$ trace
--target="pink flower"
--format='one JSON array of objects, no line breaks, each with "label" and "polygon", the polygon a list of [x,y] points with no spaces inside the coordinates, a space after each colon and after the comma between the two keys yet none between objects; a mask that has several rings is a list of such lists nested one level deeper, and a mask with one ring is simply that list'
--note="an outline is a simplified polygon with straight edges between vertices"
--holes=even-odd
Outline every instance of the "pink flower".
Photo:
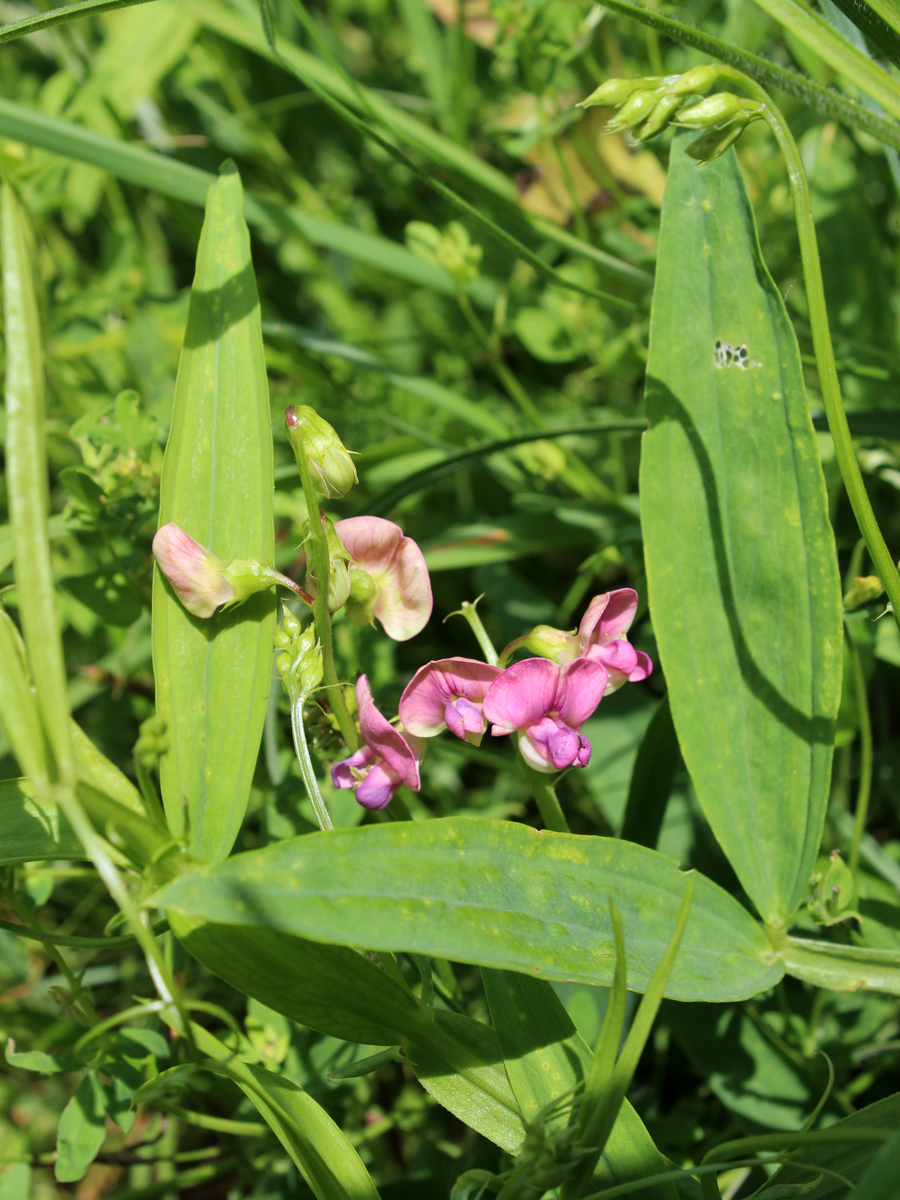
[{"label": "pink flower", "polygon": [[603,664],[609,675],[607,692],[615,691],[626,682],[637,682],[647,679],[654,667],[648,655],[635,649],[625,638],[636,614],[639,596],[632,588],[622,588],[594,597],[580,622],[577,639],[579,655]]},{"label": "pink flower", "polygon": [[413,540],[403,535],[401,528],[392,522],[375,516],[361,516],[339,520],[334,527],[342,543],[355,562],[351,570],[351,589],[347,607],[348,616],[359,624],[371,624],[373,616],[378,618],[388,636],[397,641],[409,640],[423,629],[431,614],[433,601],[429,575],[422,552]]},{"label": "pink flower", "polygon": [[501,668],[476,660],[457,657],[431,662],[420,668],[404,691],[399,704],[399,715],[404,727],[416,736],[425,738],[437,735],[447,728],[458,737],[478,746],[488,725],[481,708],[491,683],[501,674]]},{"label": "pink flower", "polygon": [[527,659],[513,665],[499,675],[488,690],[483,703],[484,716],[492,723],[492,736],[517,732],[519,751],[527,763],[538,771],[549,773],[574,765],[584,767],[590,761],[591,745],[580,732],[582,726],[599,705],[607,688],[608,674],[602,663],[582,657],[561,665],[542,658]]},{"label": "pink flower", "polygon": [[366,676],[362,675],[357,682],[356,691],[360,728],[365,745],[349,758],[335,764],[330,771],[334,787],[343,789],[352,788],[359,803],[369,809],[381,809],[387,805],[401,785],[405,784],[413,791],[418,791],[420,786],[419,766],[424,748],[420,739],[412,735],[405,735],[389,723],[376,707]]},{"label": "pink flower", "polygon": [[210,618],[218,607],[235,599],[235,589],[225,575],[225,565],[205,547],[196,541],[175,523],[169,523],[159,528],[152,542],[152,552],[159,566],[187,610],[197,617]]}]

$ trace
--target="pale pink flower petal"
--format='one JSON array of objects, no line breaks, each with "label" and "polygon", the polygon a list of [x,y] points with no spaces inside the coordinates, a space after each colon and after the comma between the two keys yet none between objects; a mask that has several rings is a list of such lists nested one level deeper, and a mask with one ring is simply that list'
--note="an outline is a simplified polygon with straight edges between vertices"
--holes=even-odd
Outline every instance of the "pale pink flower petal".
[{"label": "pale pink flower petal", "polygon": [[405,729],[420,737],[433,737],[449,727],[459,738],[484,732],[485,724],[481,712],[481,704],[489,687],[501,673],[501,668],[476,660],[458,657],[430,662],[418,670],[404,691],[399,704],[399,717]]},{"label": "pale pink flower petal", "polygon": [[169,581],[184,607],[196,617],[210,618],[218,607],[232,600],[235,594],[234,588],[224,575],[224,564],[205,547],[196,541],[175,523],[169,523],[159,528],[153,539],[152,552],[161,570]]},{"label": "pale pink flower petal", "polygon": [[373,611],[389,636],[398,641],[407,640],[423,630],[431,614],[433,603],[429,574],[421,551],[413,539],[404,536],[399,526],[382,518],[371,515],[342,519],[335,524],[335,530],[354,562],[371,576],[378,589]]},{"label": "pale pink flower petal", "polygon": [[519,739],[519,749],[526,761],[537,770],[546,773],[565,769],[574,765],[581,767],[587,766],[591,756],[591,746],[587,739],[578,731],[571,728],[558,718],[545,717],[538,723],[521,732]]},{"label": "pale pink flower petal", "polygon": [[484,715],[493,726],[492,733],[495,736],[520,730],[537,723],[554,708],[561,668],[550,660],[539,658],[521,660],[502,672],[493,683],[486,694],[483,707]]}]

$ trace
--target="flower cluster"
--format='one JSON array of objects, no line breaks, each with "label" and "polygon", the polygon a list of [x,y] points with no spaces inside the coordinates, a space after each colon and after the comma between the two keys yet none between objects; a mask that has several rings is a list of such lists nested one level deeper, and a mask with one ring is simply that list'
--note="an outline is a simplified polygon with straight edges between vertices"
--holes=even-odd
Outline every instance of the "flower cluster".
[{"label": "flower cluster", "polygon": [[540,626],[505,649],[501,662],[522,646],[536,655],[505,667],[463,657],[431,661],[417,671],[403,693],[399,705],[399,728],[389,723],[375,707],[365,675],[356,686],[364,748],[332,769],[332,781],[338,788],[355,788],[357,799],[368,808],[385,807],[402,783],[417,791],[424,740],[448,730],[457,737],[478,746],[490,725],[492,737],[514,734],[524,761],[544,774],[589,764],[592,746],[581,731],[605,695],[626,683],[645,680],[653,670],[650,658],[625,639],[637,611],[637,594],[631,589],[619,589],[593,598],[576,633]]}]

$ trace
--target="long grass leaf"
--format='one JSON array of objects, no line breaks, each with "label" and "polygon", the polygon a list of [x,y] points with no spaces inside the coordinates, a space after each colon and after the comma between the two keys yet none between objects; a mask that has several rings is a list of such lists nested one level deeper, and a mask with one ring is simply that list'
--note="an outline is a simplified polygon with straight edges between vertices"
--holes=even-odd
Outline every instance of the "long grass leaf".
[{"label": "long grass leaf", "polygon": [[48,529],[49,502],[44,434],[44,369],[38,309],[24,217],[11,185],[2,183],[2,272],[6,359],[6,478],[15,549],[14,572],[25,644],[45,733],[52,749],[59,778],[70,783],[74,776],[70,738],[65,666],[56,609],[54,580]]},{"label": "long grass leaf", "polygon": [[0,44],[76,19],[122,8],[150,2],[150,0],[81,0],[81,2],[67,5],[20,19],[0,27]]}]

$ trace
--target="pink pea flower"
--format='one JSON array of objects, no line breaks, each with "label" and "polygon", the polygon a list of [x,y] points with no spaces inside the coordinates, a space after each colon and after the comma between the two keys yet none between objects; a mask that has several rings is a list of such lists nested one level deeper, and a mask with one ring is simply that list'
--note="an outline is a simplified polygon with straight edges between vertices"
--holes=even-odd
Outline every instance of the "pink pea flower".
[{"label": "pink pea flower", "polygon": [[527,763],[538,771],[549,773],[573,766],[585,767],[591,759],[591,745],[579,730],[602,700],[608,684],[608,673],[602,663],[581,657],[567,664],[558,664],[542,657],[522,660],[501,673],[488,690],[483,705],[484,716],[492,723],[492,736],[517,732],[519,750]]},{"label": "pink pea flower", "polygon": [[420,668],[404,691],[399,704],[399,714],[404,728],[419,737],[427,738],[438,734],[447,728],[459,738],[478,746],[488,725],[482,710],[484,698],[492,683],[501,673],[501,668],[476,660],[456,657],[431,662]]},{"label": "pink pea flower", "polygon": [[400,526],[385,519],[373,516],[360,516],[339,520],[334,527],[340,540],[354,561],[351,571],[351,588],[346,610],[349,617],[359,624],[371,624],[373,616],[378,618],[388,636],[397,641],[405,641],[422,631],[430,616],[433,604],[429,575],[422,552],[411,538],[404,536]]},{"label": "pink pea flower", "polygon": [[152,541],[152,552],[160,568],[171,584],[181,602],[190,613],[201,618],[210,618],[220,605],[228,603],[235,598],[235,588],[225,575],[225,565],[210,551],[195,540],[176,524],[171,522],[158,529]]},{"label": "pink pea flower", "polygon": [[410,734],[405,734],[389,723],[375,705],[367,678],[363,674],[356,683],[356,691],[360,728],[365,744],[355,754],[331,767],[331,775],[334,786],[341,789],[352,788],[359,803],[368,810],[385,808],[401,785],[406,784],[413,792],[420,789],[419,765],[424,748],[420,739]]},{"label": "pink pea flower", "polygon": [[652,661],[646,653],[636,650],[625,638],[637,612],[638,596],[634,589],[624,588],[602,594],[592,599],[581,621],[578,632],[578,653],[592,661],[599,661],[607,669],[609,676],[607,692],[615,691],[626,682],[639,682],[649,677],[653,669]]}]

